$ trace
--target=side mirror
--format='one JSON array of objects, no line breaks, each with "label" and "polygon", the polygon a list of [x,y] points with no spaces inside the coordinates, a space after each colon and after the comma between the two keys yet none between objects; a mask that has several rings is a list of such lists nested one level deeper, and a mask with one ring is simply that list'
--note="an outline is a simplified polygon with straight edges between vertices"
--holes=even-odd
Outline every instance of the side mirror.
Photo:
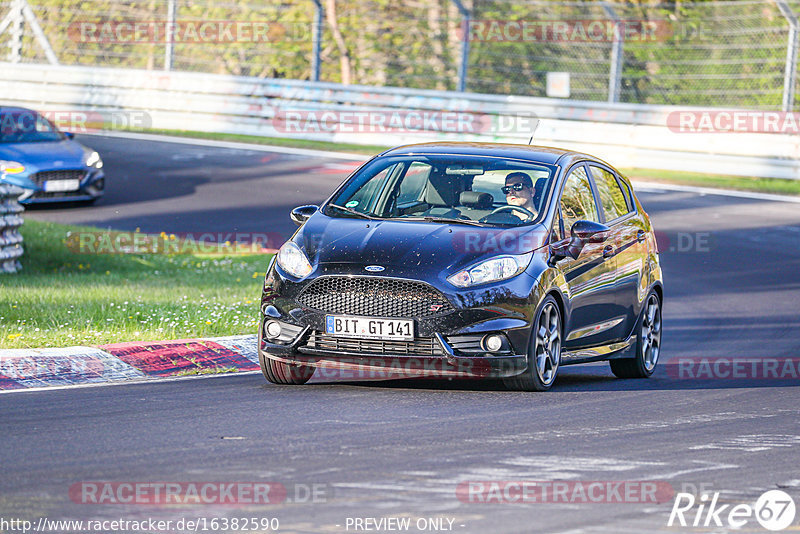
[{"label": "side mirror", "polygon": [[290,219],[298,226],[302,226],[312,215],[318,211],[318,206],[314,205],[304,205],[294,208],[290,213]]},{"label": "side mirror", "polygon": [[550,248],[552,265],[568,256],[574,259],[578,258],[586,243],[600,243],[604,242],[606,238],[606,234],[610,229],[606,225],[592,221],[580,220],[574,223],[570,232],[572,237],[560,241],[551,245]]},{"label": "side mirror", "polygon": [[584,220],[579,220],[574,223],[571,229],[571,237],[581,240],[584,244],[588,242],[595,243],[602,243],[606,237],[604,233],[610,230],[606,225],[596,222]]},{"label": "side mirror", "polygon": [[71,140],[74,139],[75,135],[74,133],[70,132],[63,132],[66,138],[67,139]]}]

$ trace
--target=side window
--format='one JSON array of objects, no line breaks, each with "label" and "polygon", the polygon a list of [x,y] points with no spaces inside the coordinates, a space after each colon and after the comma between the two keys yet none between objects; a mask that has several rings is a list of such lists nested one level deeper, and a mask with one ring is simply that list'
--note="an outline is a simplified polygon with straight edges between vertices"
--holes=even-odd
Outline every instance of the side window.
[{"label": "side window", "polygon": [[420,197],[423,189],[428,179],[431,170],[431,166],[425,163],[419,162],[413,162],[409,168],[400,184],[400,188],[396,202],[400,205],[416,202]]},{"label": "side window", "polygon": [[591,166],[591,173],[594,178],[602,207],[604,211],[606,221],[612,221],[629,213],[628,203],[625,195],[613,173],[596,166]]},{"label": "side window", "polygon": [[562,193],[561,202],[561,208],[565,230],[568,234],[573,224],[579,220],[586,220],[599,222],[599,219],[589,179],[583,166],[579,166],[572,171],[567,179]]}]

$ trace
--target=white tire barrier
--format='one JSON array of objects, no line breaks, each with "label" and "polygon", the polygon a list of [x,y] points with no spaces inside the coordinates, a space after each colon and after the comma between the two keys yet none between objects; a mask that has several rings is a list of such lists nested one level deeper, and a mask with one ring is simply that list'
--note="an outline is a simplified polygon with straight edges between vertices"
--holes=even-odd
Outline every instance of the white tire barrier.
[{"label": "white tire barrier", "polygon": [[20,258],[24,250],[22,246],[23,238],[18,229],[23,223],[22,213],[25,209],[16,201],[24,191],[16,186],[0,184],[0,273],[17,273],[21,268]]}]

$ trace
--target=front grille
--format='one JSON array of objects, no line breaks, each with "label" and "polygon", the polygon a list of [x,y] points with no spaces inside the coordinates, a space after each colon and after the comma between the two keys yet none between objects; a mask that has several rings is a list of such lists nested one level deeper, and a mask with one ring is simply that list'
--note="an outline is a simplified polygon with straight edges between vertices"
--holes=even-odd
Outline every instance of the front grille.
[{"label": "front grille", "polygon": [[61,180],[76,179],[81,180],[85,177],[86,171],[84,170],[56,170],[52,171],[44,171],[33,174],[30,178],[36,185],[41,187],[45,181],[54,180]]},{"label": "front grille", "polygon": [[424,282],[375,277],[322,276],[310,283],[298,296],[298,301],[307,307],[329,313],[383,317],[427,317],[449,313],[455,310],[439,291]]},{"label": "front grille", "polygon": [[433,338],[417,338],[413,341],[389,341],[358,338],[347,338],[334,336],[318,331],[312,331],[306,343],[298,348],[302,353],[305,348],[334,353],[344,353],[373,354],[399,356],[426,356],[443,357],[446,355],[437,341]]}]

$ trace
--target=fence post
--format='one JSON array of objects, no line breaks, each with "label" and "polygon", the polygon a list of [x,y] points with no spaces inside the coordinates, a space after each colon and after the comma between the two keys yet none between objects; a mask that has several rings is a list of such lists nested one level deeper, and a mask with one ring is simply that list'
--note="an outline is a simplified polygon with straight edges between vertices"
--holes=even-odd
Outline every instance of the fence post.
[{"label": "fence post", "polygon": [[43,31],[32,9],[26,0],[19,0],[23,16],[31,28],[35,37],[44,51],[49,63],[55,65],[59,64],[57,57],[49,41]]},{"label": "fence post", "polygon": [[24,191],[17,187],[0,183],[0,274],[18,272],[21,268],[20,258],[24,251],[22,245],[23,239],[18,230],[23,223],[23,219],[20,215],[24,209],[16,200]]},{"label": "fence post", "polygon": [[622,68],[624,59],[623,56],[624,32],[620,26],[620,20],[612,6],[606,2],[602,2],[603,11],[614,21],[614,35],[612,45],[610,61],[608,91],[608,103],[614,103],[619,102],[620,94]]},{"label": "fence post", "polygon": [[165,49],[164,68],[165,71],[171,71],[173,66],[174,52],[174,41],[176,18],[176,4],[177,0],[168,0],[167,7],[167,23],[165,35],[166,43]]},{"label": "fence post", "polygon": [[21,0],[13,0],[8,18],[11,28],[11,38],[9,42],[9,49],[8,60],[12,63],[18,63],[21,61],[22,53],[23,24],[24,20],[23,9],[23,4]]},{"label": "fence post", "polygon": [[794,106],[794,95],[796,84],[797,65],[798,55],[798,19],[785,0],[775,0],[778,7],[790,26],[788,37],[787,51],[784,76],[784,83],[782,103],[782,110],[786,112],[792,111]]},{"label": "fence post", "polygon": [[321,50],[322,35],[323,31],[324,12],[321,0],[313,0],[316,8],[315,10],[314,29],[312,37],[313,41],[312,64],[311,68],[312,74],[312,81],[316,82],[320,80]]},{"label": "fence post", "polygon": [[459,65],[457,90],[461,92],[466,91],[466,86],[468,67],[470,40],[469,32],[471,21],[471,11],[467,9],[460,0],[453,0],[453,1],[463,18],[463,27],[461,49],[461,59]]}]

